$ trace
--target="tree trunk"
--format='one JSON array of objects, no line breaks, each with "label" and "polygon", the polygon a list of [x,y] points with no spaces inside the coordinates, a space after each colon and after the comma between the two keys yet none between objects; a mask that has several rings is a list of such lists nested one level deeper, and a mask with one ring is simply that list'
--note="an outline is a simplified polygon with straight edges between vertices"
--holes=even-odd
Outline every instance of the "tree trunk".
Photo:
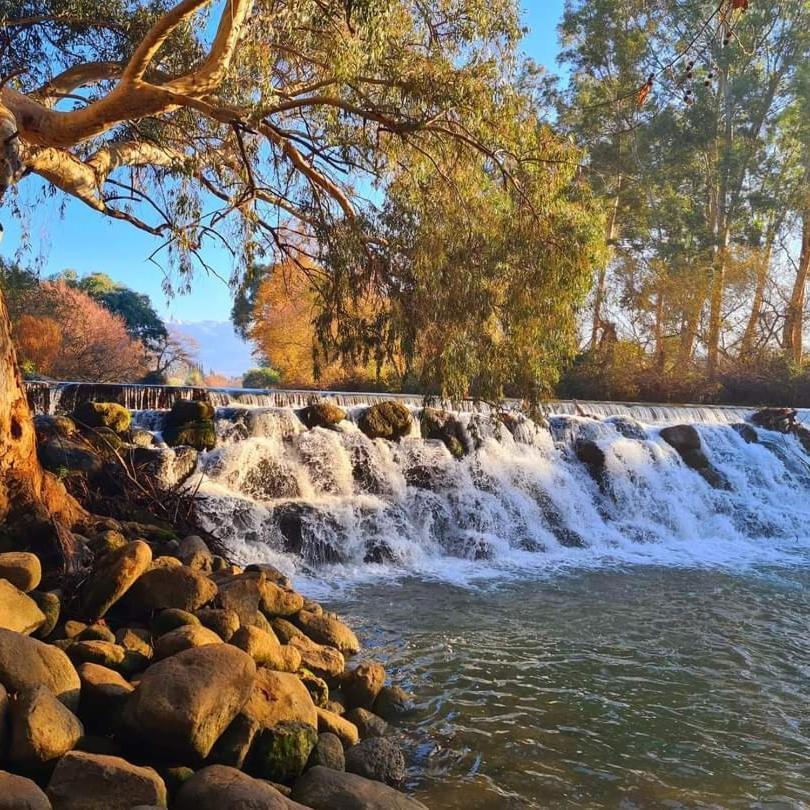
[{"label": "tree trunk", "polygon": [[607,268],[612,252],[612,245],[616,237],[616,226],[621,192],[624,178],[620,174],[617,189],[606,228],[606,240],[608,247],[608,255],[599,269],[596,286],[590,346],[596,348],[598,341],[598,335],[602,320],[602,306],[604,299]]},{"label": "tree trunk", "polygon": [[787,358],[797,365],[801,364],[803,349],[803,320],[808,272],[810,272],[810,210],[804,210],[803,219],[802,242],[799,263],[786,315],[784,331],[784,348]]},{"label": "tree trunk", "polygon": [[753,349],[762,312],[762,308],[769,272],[771,259],[776,235],[781,225],[773,222],[769,225],[766,237],[766,241],[761,254],[758,259],[757,266],[756,284],[752,304],[751,311],[741,343],[740,355],[743,359]]},{"label": "tree trunk", "polygon": [[0,288],[0,523],[39,513],[71,526],[86,514],[56,478],[42,469],[37,458],[35,433],[33,421],[17,364],[16,355],[11,337],[11,324],[3,293]]}]

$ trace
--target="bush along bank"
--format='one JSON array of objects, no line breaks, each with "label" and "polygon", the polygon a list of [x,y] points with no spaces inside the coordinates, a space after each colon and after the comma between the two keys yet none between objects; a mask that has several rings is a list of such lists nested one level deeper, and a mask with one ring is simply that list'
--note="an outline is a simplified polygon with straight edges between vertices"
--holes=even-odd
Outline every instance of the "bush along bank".
[{"label": "bush along bank", "polygon": [[[0,807],[66,810],[108,810],[163,807],[196,810],[247,808],[334,810],[416,810],[425,806],[400,791],[406,771],[403,754],[390,732],[412,709],[412,697],[388,681],[381,664],[359,658],[360,641],[346,623],[294,590],[284,574],[269,565],[240,567],[213,553],[201,537],[191,534],[179,539],[166,527],[93,516],[81,534],[72,534],[82,569],[61,576],[25,537],[0,534],[5,545],[0,557]],[[137,439],[120,413],[81,414],[94,431],[106,430],[105,451],[117,434],[127,446]],[[78,451],[92,455],[72,424],[39,424],[43,439],[63,449],[74,441]]]}]

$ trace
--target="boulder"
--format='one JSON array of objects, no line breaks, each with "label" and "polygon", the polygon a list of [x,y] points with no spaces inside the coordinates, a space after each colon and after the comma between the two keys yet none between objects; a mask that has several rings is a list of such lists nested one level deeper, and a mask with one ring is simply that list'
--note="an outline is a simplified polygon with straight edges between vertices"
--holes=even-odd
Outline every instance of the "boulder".
[{"label": "boulder", "polygon": [[154,568],[144,573],[134,584],[127,595],[127,603],[133,609],[143,613],[169,608],[177,608],[192,612],[214,599],[217,594],[217,585],[203,574],[186,566]]},{"label": "boulder", "polygon": [[83,663],[78,668],[78,673],[82,684],[80,704],[81,715],[86,718],[92,716],[104,719],[119,712],[135,688],[121,675],[112,669],[93,663]]},{"label": "boulder", "polygon": [[282,619],[274,619],[271,623],[273,628],[280,640],[285,642],[299,651],[301,655],[302,666],[321,677],[329,679],[338,677],[345,670],[345,659],[342,653],[330,646],[319,644],[308,637],[300,630],[289,622]]},{"label": "boulder", "polygon": [[187,445],[199,451],[212,449],[216,444],[216,432],[214,422],[214,408],[210,403],[203,401],[177,400],[166,418],[162,432],[163,438],[169,446],[174,447],[182,445]]},{"label": "boulder", "polygon": [[249,776],[234,768],[221,765],[211,765],[199,771],[184,783],[177,794],[173,807],[177,810],[254,810],[293,810],[297,807],[266,782]]},{"label": "boulder", "polygon": [[317,708],[318,731],[332,733],[339,737],[344,745],[347,747],[356,745],[359,741],[359,733],[357,727],[348,720],[341,716],[323,708]]},{"label": "boulder", "polygon": [[297,670],[297,675],[309,692],[314,704],[318,707],[326,708],[329,701],[329,687],[325,680],[319,677],[306,668],[299,667]]},{"label": "boulder", "polygon": [[108,529],[97,533],[89,540],[89,546],[96,558],[99,559],[109,552],[125,547],[128,542],[125,536],[119,531],[112,529]]},{"label": "boulder", "polygon": [[307,428],[312,429],[316,427],[327,428],[331,428],[347,418],[347,413],[342,409],[333,403],[326,401],[314,403],[309,405],[297,412],[300,419]]},{"label": "boulder", "polygon": [[219,580],[219,600],[221,607],[236,613],[242,626],[253,625],[256,621],[262,596],[261,589],[262,574],[247,574],[243,573]]},{"label": "boulder", "polygon": [[797,415],[797,411],[792,408],[767,407],[761,409],[751,416],[751,421],[756,425],[768,430],[784,433],[788,433],[792,432],[796,422]]},{"label": "boulder", "polygon": [[184,626],[194,625],[199,626],[201,625],[199,618],[194,614],[178,608],[170,608],[161,611],[155,616],[151,624],[152,633],[156,636],[160,636]]},{"label": "boulder", "polygon": [[373,405],[362,413],[358,422],[358,426],[362,432],[370,438],[382,438],[390,440],[398,440],[409,433],[412,425],[412,417],[408,407],[396,401],[387,401]]},{"label": "boulder", "polygon": [[0,771],[0,810],[52,810],[50,802],[44,792],[32,780],[4,771]]},{"label": "boulder", "polygon": [[740,435],[747,444],[758,443],[759,439],[756,431],[752,426],[747,423],[735,423],[731,425],[732,429]]},{"label": "boulder", "polygon": [[253,626],[245,626],[236,631],[231,638],[230,643],[248,653],[258,665],[274,670],[285,672],[296,672],[301,664],[301,655],[295,648],[285,645],[281,645],[273,633]]},{"label": "boulder", "polygon": [[315,810],[428,810],[423,804],[412,798],[400,793],[387,785],[356,775],[318,766],[308,770],[295,783],[292,793],[292,799]]},{"label": "boulder", "polygon": [[314,767],[321,766],[341,771],[345,771],[345,757],[343,745],[339,737],[332,733],[326,732],[318,735],[318,740],[310,755],[308,762],[308,767]]},{"label": "boulder", "polygon": [[75,641],[66,650],[68,656],[75,664],[88,663],[94,663],[113,669],[118,668],[124,662],[126,650],[119,645],[107,641],[91,640],[89,641]]},{"label": "boulder", "polygon": [[333,615],[325,613],[321,615],[302,610],[295,617],[296,624],[309,638],[318,643],[334,647],[342,653],[350,655],[357,653],[360,648],[359,641],[351,629]]},{"label": "boulder", "polygon": [[406,774],[405,759],[399,746],[392,738],[371,737],[348,749],[346,753],[346,770],[364,777],[382,782],[394,787],[399,786],[404,781]]},{"label": "boulder", "polygon": [[385,686],[380,690],[373,707],[373,712],[387,721],[396,721],[413,712],[415,707],[412,696],[399,686]]},{"label": "boulder", "polygon": [[152,561],[152,552],[150,547],[145,541],[135,540],[104,555],[82,589],[83,608],[85,615],[92,619],[96,619],[105,615],[109,608],[125,595],[137,580],[149,569]]},{"label": "boulder", "polygon": [[95,623],[84,628],[79,634],[75,636],[75,641],[105,641],[111,643],[115,643],[115,636],[111,629],[106,624],[100,623]]},{"label": "boulder", "polygon": [[260,731],[254,741],[249,758],[248,771],[258,777],[281,783],[290,783],[302,773],[318,738],[317,732],[310,724],[296,722],[294,723],[281,723]]},{"label": "boulder", "polygon": [[427,407],[422,410],[420,421],[420,425],[423,438],[442,441],[452,455],[456,458],[461,458],[471,450],[471,444],[463,426],[455,416],[448,412]]},{"label": "boulder", "polygon": [[213,561],[213,556],[206,543],[202,538],[196,535],[189,535],[181,541],[177,555],[184,564],[194,569],[208,571],[212,569]]},{"label": "boulder", "polygon": [[371,709],[380,691],[385,684],[386,672],[381,664],[373,662],[359,664],[355,669],[346,673],[342,681],[342,689],[348,708],[358,708]]},{"label": "boulder", "polygon": [[57,591],[50,591],[46,592],[38,591],[32,591],[29,595],[36,603],[45,616],[45,621],[36,632],[37,638],[47,638],[54,630],[59,622],[61,611],[61,606],[60,593]]},{"label": "boulder", "polygon": [[77,707],[80,689],[79,677],[72,663],[64,652],[53,646],[12,631],[0,629],[0,682],[11,692],[21,692],[28,688],[43,685],[49,688],[63,704],[73,710]]},{"label": "boulder", "polygon": [[154,648],[156,660],[167,658],[188,649],[214,644],[222,644],[220,637],[215,633],[199,624],[194,625],[184,625],[161,636],[157,641]]},{"label": "boulder", "polygon": [[260,728],[271,728],[281,723],[303,723],[317,729],[318,719],[315,707],[309,693],[298,677],[293,674],[275,671],[259,667],[250,700],[243,711],[256,720]]},{"label": "boulder", "polygon": [[290,588],[284,588],[266,578],[266,573],[265,578],[260,585],[260,607],[267,617],[281,617],[292,616],[301,610],[305,604],[302,596]]},{"label": "boulder", "polygon": [[346,713],[346,719],[353,723],[357,727],[361,739],[365,739],[371,737],[384,737],[388,731],[388,725],[385,720],[372,712],[361,708],[356,708]]},{"label": "boulder", "polygon": [[39,685],[20,692],[10,706],[11,730],[11,741],[9,757],[17,766],[34,769],[60,757],[73,748],[84,733],[84,728],[76,716],[58,700],[47,687]]},{"label": "boulder", "polygon": [[121,667],[122,671],[129,673],[141,671],[148,665],[154,654],[151,644],[151,636],[149,632],[140,628],[123,627],[117,630],[115,636],[116,643],[125,649],[124,661]]},{"label": "boulder", "polygon": [[587,468],[589,473],[594,480],[600,483],[605,470],[606,458],[605,453],[596,442],[588,439],[578,438],[574,444],[574,451],[576,456]]},{"label": "boulder", "polygon": [[46,616],[39,607],[37,602],[6,579],[0,579],[0,627],[6,630],[29,635],[40,629],[46,623]]},{"label": "boulder", "polygon": [[61,758],[54,771],[47,789],[54,810],[127,810],[138,805],[167,807],[166,789],[162,779],[152,768],[136,766],[119,757],[75,751],[71,751]]},{"label": "boulder", "polygon": [[86,474],[90,479],[97,476],[104,470],[104,462],[98,452],[74,441],[63,439],[40,443],[37,448],[38,459],[45,469],[57,475],[61,475],[66,471],[80,472]]},{"label": "boulder", "polygon": [[42,571],[39,558],[34,554],[27,552],[7,552],[0,554],[0,579],[7,580],[20,590],[27,593],[37,588],[41,581]]},{"label": "boulder", "polygon": [[74,419],[81,424],[94,428],[107,428],[118,434],[123,433],[129,429],[131,422],[131,414],[125,407],[117,403],[109,402],[93,402],[87,401],[79,404],[74,413]]},{"label": "boulder", "polygon": [[700,437],[696,429],[693,425],[687,425],[682,425],[669,426],[661,429],[660,434],[661,438],[681,454],[686,451],[693,451],[701,449]]},{"label": "boulder", "polygon": [[222,732],[227,728],[252,695],[256,670],[253,660],[244,652],[228,644],[212,644],[185,650],[149,667],[145,672],[136,690],[128,700],[124,710],[125,723],[144,741],[152,746],[189,763],[205,758]]},{"label": "boulder", "polygon": [[203,608],[198,610],[195,614],[203,625],[217,633],[223,641],[228,642],[240,626],[240,622],[238,614],[233,610],[213,608]]},{"label": "boulder", "polygon": [[213,406],[210,402],[203,400],[189,400],[179,399],[174,402],[172,407],[165,420],[166,425],[181,425],[190,422],[213,420],[215,415],[215,410]]}]

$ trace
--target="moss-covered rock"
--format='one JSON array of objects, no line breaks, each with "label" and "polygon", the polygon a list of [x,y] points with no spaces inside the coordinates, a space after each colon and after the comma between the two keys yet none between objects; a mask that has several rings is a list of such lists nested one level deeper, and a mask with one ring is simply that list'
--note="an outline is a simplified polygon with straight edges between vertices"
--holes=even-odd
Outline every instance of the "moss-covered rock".
[{"label": "moss-covered rock", "polygon": [[211,403],[203,400],[190,400],[178,399],[174,403],[167,417],[166,422],[167,425],[180,425],[191,422],[204,421],[211,421],[214,417],[215,409]]},{"label": "moss-covered rock", "polygon": [[163,432],[163,438],[169,446],[174,447],[183,445],[191,447],[199,451],[213,449],[216,444],[216,431],[213,421],[207,420],[196,421],[174,426],[167,426]]},{"label": "moss-covered rock", "polygon": [[258,777],[282,783],[290,783],[303,772],[311,752],[318,740],[317,731],[309,724],[298,722],[279,724],[271,728],[265,729],[258,734],[254,742],[250,757],[248,770]]},{"label": "moss-covered rock", "polygon": [[80,403],[73,414],[76,421],[89,427],[96,428],[106,427],[117,433],[124,433],[131,425],[131,415],[128,409],[118,403],[108,402],[88,402]]},{"label": "moss-covered rock", "polygon": [[330,428],[347,418],[346,412],[335,404],[328,402],[320,402],[309,405],[298,412],[299,417],[306,427],[311,429],[317,427]]},{"label": "moss-covered rock", "polygon": [[398,440],[409,433],[412,422],[412,417],[408,407],[396,401],[386,401],[372,406],[362,413],[358,425],[361,431],[371,438],[383,438],[391,440]]}]

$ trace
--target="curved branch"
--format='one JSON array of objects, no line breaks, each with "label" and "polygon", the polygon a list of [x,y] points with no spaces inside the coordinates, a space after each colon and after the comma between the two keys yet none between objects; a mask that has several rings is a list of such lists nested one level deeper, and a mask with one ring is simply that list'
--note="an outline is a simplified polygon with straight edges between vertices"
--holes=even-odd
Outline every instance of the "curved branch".
[{"label": "curved branch", "polygon": [[52,99],[52,104],[58,99],[69,95],[81,87],[116,78],[120,75],[123,68],[122,62],[90,62],[73,66],[54,77],[40,88],[34,91],[31,95],[45,100]]}]

